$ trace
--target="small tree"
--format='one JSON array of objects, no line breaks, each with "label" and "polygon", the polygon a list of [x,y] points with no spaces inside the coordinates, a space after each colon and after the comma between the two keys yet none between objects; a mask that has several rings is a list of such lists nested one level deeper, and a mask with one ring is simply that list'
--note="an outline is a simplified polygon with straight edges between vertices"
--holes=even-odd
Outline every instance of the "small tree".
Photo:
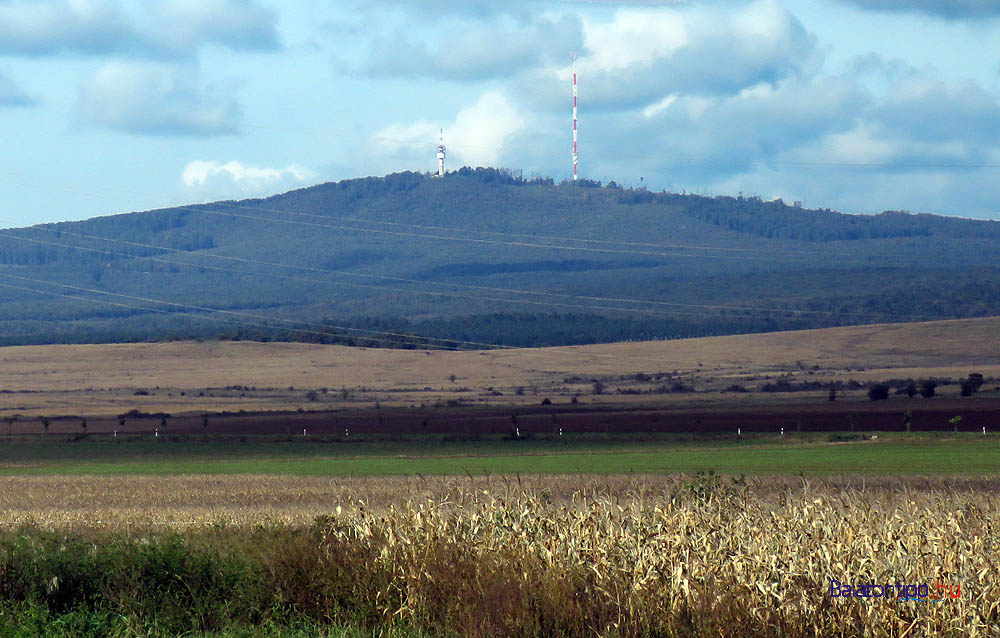
[{"label": "small tree", "polygon": [[837,398],[837,392],[835,388],[830,388],[828,396],[828,401],[831,402],[835,402]]},{"label": "small tree", "polygon": [[953,426],[955,432],[957,433],[959,425],[963,417],[958,415],[948,420]]},{"label": "small tree", "polygon": [[919,390],[922,397],[926,398],[930,398],[934,397],[936,392],[937,382],[932,379],[928,379],[920,382],[920,386]]},{"label": "small tree", "polygon": [[50,423],[50,419],[47,417],[42,417],[41,421],[44,431],[45,435],[47,436],[49,432]]},{"label": "small tree", "polygon": [[917,392],[917,387],[914,381],[910,379],[905,387],[905,392],[909,398],[913,398]]},{"label": "small tree", "polygon": [[16,416],[9,416],[4,419],[8,425],[8,437],[12,436],[13,430],[13,425],[16,420]]},{"label": "small tree", "polygon": [[86,419],[81,419],[81,423],[80,425],[82,434],[86,435],[87,429],[87,423]]},{"label": "small tree", "polygon": [[910,432],[912,423],[912,415],[910,410],[906,410],[904,414],[904,427],[906,432]]},{"label": "small tree", "polygon": [[604,391],[604,384],[598,380],[594,380],[592,389],[594,395],[601,395]]}]

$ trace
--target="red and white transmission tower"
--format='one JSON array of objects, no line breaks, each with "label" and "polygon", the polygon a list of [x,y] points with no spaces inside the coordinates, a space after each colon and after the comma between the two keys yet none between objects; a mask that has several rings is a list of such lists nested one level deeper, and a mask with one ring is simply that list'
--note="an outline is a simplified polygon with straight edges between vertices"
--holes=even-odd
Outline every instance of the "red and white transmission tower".
[{"label": "red and white transmission tower", "polygon": [[576,57],[574,52],[573,59],[572,79],[573,85],[573,150],[572,154],[573,166],[573,179],[575,182],[578,178],[578,134],[577,130],[578,116],[577,106],[578,94],[577,80]]}]

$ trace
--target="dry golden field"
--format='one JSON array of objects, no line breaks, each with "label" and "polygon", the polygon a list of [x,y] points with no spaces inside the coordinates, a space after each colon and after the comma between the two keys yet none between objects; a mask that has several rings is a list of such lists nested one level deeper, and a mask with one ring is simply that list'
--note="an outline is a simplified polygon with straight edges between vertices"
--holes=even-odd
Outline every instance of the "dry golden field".
[{"label": "dry golden field", "polygon": [[[548,348],[458,352],[387,350],[289,343],[214,342],[7,347],[0,350],[0,413],[116,415],[133,408],[177,414],[211,411],[312,409],[372,405],[376,400],[389,406],[428,403],[457,397],[477,403],[536,403],[538,394],[560,396],[588,393],[591,378],[615,379],[636,373],[676,372],[686,381],[711,390],[738,382],[752,384],[786,373],[799,380],[855,379],[863,383],[891,378],[934,376],[961,378],[974,371],[1000,377],[1000,318],[989,318],[870,326],[667,341]],[[313,403],[306,399],[307,391],[323,389]],[[641,399],[616,396],[615,401],[634,402]],[[517,387],[530,389],[524,395],[514,393]]]}]

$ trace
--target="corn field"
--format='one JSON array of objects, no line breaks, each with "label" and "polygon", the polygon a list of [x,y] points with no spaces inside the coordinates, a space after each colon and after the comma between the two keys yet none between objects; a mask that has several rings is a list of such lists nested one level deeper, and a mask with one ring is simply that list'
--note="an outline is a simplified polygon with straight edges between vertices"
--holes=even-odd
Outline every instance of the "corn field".
[{"label": "corn field", "polygon": [[[199,519],[184,529],[187,542],[246,557],[266,587],[270,601],[321,619],[352,623],[382,633],[403,625],[436,636],[1000,636],[1000,609],[997,480],[850,479],[734,478],[705,474],[692,477],[535,477],[368,479],[337,481],[257,477],[272,493],[256,492],[252,478],[183,477],[171,479],[188,485],[187,498],[196,503],[200,480],[205,494],[227,493],[218,481],[231,481],[230,494],[245,507],[248,493],[283,503],[274,489],[280,484],[299,495],[300,517],[287,513],[254,522],[225,516],[225,509],[198,510]],[[831,580],[842,584],[925,585],[933,595],[937,583],[953,587],[942,600],[831,597]],[[113,529],[85,532],[79,520],[49,521],[50,528],[77,528],[76,534],[117,534],[129,520],[120,512]],[[144,540],[157,533],[139,506],[129,534]],[[8,534],[24,529],[26,511],[15,521],[6,508]],[[45,526],[44,512],[37,512],[34,524]],[[211,524],[213,510],[228,522]],[[325,514],[301,522],[325,506]]]}]

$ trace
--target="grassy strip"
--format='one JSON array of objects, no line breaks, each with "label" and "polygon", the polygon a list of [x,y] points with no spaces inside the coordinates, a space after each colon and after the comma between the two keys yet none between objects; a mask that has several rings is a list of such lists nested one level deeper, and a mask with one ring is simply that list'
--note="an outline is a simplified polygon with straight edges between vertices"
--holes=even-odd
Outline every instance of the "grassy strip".
[{"label": "grassy strip", "polygon": [[714,470],[722,473],[823,475],[849,473],[926,475],[931,474],[994,474],[1000,472],[1000,440],[970,435],[944,438],[917,437],[878,441],[858,441],[836,444],[788,439],[782,445],[757,439],[747,443],[710,441],[669,445],[659,441],[642,444],[617,445],[612,443],[562,447],[546,441],[501,441],[440,445],[412,444],[410,455],[389,455],[375,445],[353,448],[354,455],[346,455],[342,446],[318,444],[313,447],[283,443],[262,443],[213,455],[225,444],[188,442],[180,444],[165,443],[153,446],[144,443],[130,450],[130,444],[75,444],[74,455],[56,456],[43,453],[35,460],[28,449],[0,470],[5,475],[228,474],[256,473],[331,476],[440,475],[519,473],[669,473]]},{"label": "grassy strip", "polygon": [[[0,604],[0,634],[6,638],[133,638],[140,635],[146,638],[175,638],[178,634],[168,626],[133,615],[124,615],[104,610],[80,608],[60,613],[51,611],[47,605],[37,603]],[[203,631],[195,630],[187,631],[183,635],[190,638],[368,638],[372,633],[356,627],[331,628],[309,620],[271,621],[257,625],[230,623],[220,629]],[[381,634],[389,638],[419,638],[419,632],[398,629]]]}]

